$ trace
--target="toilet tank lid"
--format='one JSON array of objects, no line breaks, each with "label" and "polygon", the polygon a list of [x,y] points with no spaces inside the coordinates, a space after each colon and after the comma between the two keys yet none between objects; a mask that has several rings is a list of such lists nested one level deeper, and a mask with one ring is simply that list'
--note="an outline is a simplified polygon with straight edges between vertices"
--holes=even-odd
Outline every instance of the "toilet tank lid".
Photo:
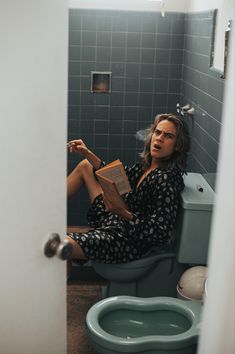
[{"label": "toilet tank lid", "polygon": [[213,190],[207,182],[200,173],[188,173],[184,178],[185,187],[181,194],[181,204],[184,209],[197,210],[212,210],[214,204],[215,194]]}]

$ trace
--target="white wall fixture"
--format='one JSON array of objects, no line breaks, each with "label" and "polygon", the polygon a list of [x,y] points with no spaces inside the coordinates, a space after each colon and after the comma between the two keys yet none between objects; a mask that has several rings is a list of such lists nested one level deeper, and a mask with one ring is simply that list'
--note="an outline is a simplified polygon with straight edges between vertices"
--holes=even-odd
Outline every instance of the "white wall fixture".
[{"label": "white wall fixture", "polygon": [[153,2],[160,2],[161,4],[161,16],[164,17],[165,15],[165,0],[148,0],[146,1]]},{"label": "white wall fixture", "polygon": [[193,116],[195,112],[194,106],[193,108],[191,105],[187,104],[182,107],[181,107],[179,103],[178,102],[176,106],[177,112],[178,114],[183,117],[185,115]]},{"label": "white wall fixture", "polygon": [[231,20],[228,21],[228,26],[226,30],[225,30],[224,49],[224,71],[222,77],[222,78],[226,78],[227,68],[227,63],[229,48],[231,44],[230,45],[230,40],[231,24]]},{"label": "white wall fixture", "polygon": [[234,0],[189,0],[188,3],[188,7],[186,12],[198,12],[205,11],[213,9],[218,9],[216,21],[214,50],[213,67],[215,68],[222,72],[223,72],[224,68],[224,34],[227,27],[228,21],[234,17]]}]

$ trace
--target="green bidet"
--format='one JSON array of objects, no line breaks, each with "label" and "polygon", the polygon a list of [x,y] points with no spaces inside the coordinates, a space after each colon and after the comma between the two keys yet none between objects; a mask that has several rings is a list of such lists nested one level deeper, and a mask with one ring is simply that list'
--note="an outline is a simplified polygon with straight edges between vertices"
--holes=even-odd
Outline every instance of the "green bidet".
[{"label": "green bidet", "polygon": [[195,354],[200,327],[201,301],[187,301],[169,297],[140,298],[128,296],[117,296],[102,300],[93,306],[88,312],[86,320],[88,334],[94,348],[97,353],[102,354],[119,354],[123,353],[148,354],[168,354],[172,353],[183,354]]}]

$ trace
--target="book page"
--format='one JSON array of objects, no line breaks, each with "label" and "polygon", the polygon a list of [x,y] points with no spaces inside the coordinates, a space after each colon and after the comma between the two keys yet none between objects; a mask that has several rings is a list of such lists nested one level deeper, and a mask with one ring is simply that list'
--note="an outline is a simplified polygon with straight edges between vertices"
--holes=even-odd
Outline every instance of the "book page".
[{"label": "book page", "polygon": [[106,178],[107,177],[97,175],[97,177],[103,191],[111,201],[112,202],[117,206],[121,208],[126,208],[126,206],[122,198],[117,189],[115,182]]},{"label": "book page", "polygon": [[96,170],[96,175],[99,176],[103,176],[107,178],[112,180],[115,183],[118,190],[121,195],[130,191],[131,189],[125,170],[121,162],[117,160],[112,163],[97,171]]}]

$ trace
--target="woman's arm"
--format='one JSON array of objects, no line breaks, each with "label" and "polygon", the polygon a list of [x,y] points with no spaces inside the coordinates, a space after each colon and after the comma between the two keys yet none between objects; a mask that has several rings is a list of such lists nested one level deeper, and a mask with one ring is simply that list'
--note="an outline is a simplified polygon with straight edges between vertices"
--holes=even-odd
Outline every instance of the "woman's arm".
[{"label": "woman's arm", "polygon": [[123,202],[121,207],[120,204],[117,204],[116,206],[115,202],[111,202],[111,201],[108,196],[104,193],[103,194],[103,199],[106,209],[111,212],[120,216],[124,219],[128,221],[131,220],[132,216],[132,213],[128,210],[128,206],[126,205],[124,201]]},{"label": "woman's arm", "polygon": [[[111,201],[106,195],[103,195],[103,199],[107,210],[122,217],[124,220],[128,221],[132,220],[134,216],[123,199],[122,206],[121,208],[119,202],[117,206],[113,203]],[[124,165],[124,168],[131,186],[131,188],[134,188],[143,172],[142,168],[140,164],[136,163],[131,167]]]},{"label": "woman's arm", "polygon": [[70,152],[76,152],[78,153],[87,159],[92,165],[95,169],[99,169],[101,164],[102,160],[97,156],[90,150],[89,150],[81,138],[77,140],[73,140],[67,143]]}]

